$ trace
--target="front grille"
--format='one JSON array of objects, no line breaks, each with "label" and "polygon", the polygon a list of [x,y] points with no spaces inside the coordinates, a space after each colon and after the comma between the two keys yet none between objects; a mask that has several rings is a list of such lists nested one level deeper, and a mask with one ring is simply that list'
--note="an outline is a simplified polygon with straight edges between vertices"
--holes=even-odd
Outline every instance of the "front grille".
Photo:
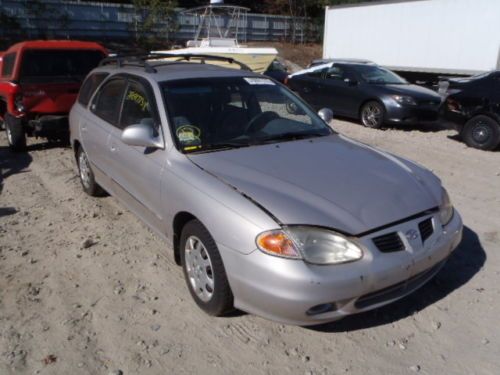
[{"label": "front grille", "polygon": [[422,239],[422,243],[432,235],[434,230],[432,220],[432,218],[428,218],[418,224],[419,229],[421,238]]},{"label": "front grille", "polygon": [[373,238],[373,241],[375,245],[380,251],[385,253],[401,251],[405,249],[404,243],[402,241],[398,233],[394,232],[390,233],[384,235]]},{"label": "front grille", "polygon": [[355,303],[355,308],[361,309],[387,301],[399,298],[412,292],[424,284],[439,271],[446,261],[445,259],[429,269],[418,274],[407,280],[377,291],[361,296]]}]

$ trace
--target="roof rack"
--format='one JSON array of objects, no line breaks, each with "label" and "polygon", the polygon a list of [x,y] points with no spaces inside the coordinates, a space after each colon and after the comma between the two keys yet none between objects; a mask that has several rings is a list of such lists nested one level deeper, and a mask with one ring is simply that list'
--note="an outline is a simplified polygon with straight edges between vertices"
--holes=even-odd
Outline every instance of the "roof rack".
[{"label": "roof rack", "polygon": [[[156,67],[175,64],[187,61],[190,62],[199,60],[200,63],[204,64],[208,61],[222,61],[238,65],[241,70],[246,70],[251,71],[251,69],[246,65],[232,58],[212,55],[198,54],[190,54],[182,53],[184,54],[168,53],[151,53],[149,54],[139,55],[135,54],[125,55],[119,55],[105,58],[98,64],[101,66],[115,64],[119,67],[128,66],[143,67],[147,73],[157,73]],[[159,60],[164,58],[177,58],[173,61],[167,61],[156,64],[150,64],[149,60]]]}]

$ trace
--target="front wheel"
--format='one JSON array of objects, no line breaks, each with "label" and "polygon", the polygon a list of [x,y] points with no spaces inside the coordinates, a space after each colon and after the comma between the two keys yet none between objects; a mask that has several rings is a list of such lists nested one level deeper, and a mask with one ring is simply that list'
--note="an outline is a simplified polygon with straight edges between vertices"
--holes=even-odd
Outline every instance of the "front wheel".
[{"label": "front wheel", "polygon": [[360,112],[360,116],[362,124],[366,127],[371,128],[381,128],[384,122],[385,113],[385,109],[382,104],[376,101],[370,101],[363,105]]},{"label": "front wheel", "polygon": [[198,306],[208,314],[214,316],[221,316],[233,309],[233,296],[227,278],[223,263],[215,242],[206,228],[197,220],[193,220],[185,225],[181,235],[180,248],[182,265],[184,274],[190,293]]},{"label": "front wheel", "polygon": [[13,117],[9,115],[5,115],[5,127],[8,143],[11,150],[16,152],[25,151],[26,147],[26,136],[22,121]]},{"label": "front wheel", "polygon": [[461,133],[463,140],[468,146],[484,150],[493,150],[500,145],[500,124],[492,118],[485,115],[478,115],[467,121]]}]

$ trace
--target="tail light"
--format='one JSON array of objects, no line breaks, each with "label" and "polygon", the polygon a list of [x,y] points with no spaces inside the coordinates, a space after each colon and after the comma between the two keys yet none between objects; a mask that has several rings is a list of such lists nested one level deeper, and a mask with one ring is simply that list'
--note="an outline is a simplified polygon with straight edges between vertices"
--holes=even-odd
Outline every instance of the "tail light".
[{"label": "tail light", "polygon": [[287,76],[284,80],[284,84],[288,86],[289,76]]},{"label": "tail light", "polygon": [[26,109],[24,105],[23,100],[24,99],[23,94],[17,94],[15,97],[14,101],[15,107],[18,112],[24,112]]}]

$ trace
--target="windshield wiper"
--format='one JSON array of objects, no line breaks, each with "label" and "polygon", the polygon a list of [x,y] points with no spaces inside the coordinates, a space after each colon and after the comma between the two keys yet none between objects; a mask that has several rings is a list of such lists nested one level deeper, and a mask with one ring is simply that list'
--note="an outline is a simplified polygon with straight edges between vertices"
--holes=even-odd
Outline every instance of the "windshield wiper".
[{"label": "windshield wiper", "polygon": [[252,145],[247,143],[231,142],[219,142],[221,143],[216,143],[205,145],[201,148],[197,150],[192,152],[193,153],[200,153],[225,150],[242,148],[251,146]]},{"label": "windshield wiper", "polygon": [[284,133],[263,138],[258,139],[259,144],[260,143],[266,143],[276,141],[297,140],[311,138],[319,137],[329,135],[329,134],[322,133],[318,132],[312,133],[305,133],[287,132],[289,133]]}]

